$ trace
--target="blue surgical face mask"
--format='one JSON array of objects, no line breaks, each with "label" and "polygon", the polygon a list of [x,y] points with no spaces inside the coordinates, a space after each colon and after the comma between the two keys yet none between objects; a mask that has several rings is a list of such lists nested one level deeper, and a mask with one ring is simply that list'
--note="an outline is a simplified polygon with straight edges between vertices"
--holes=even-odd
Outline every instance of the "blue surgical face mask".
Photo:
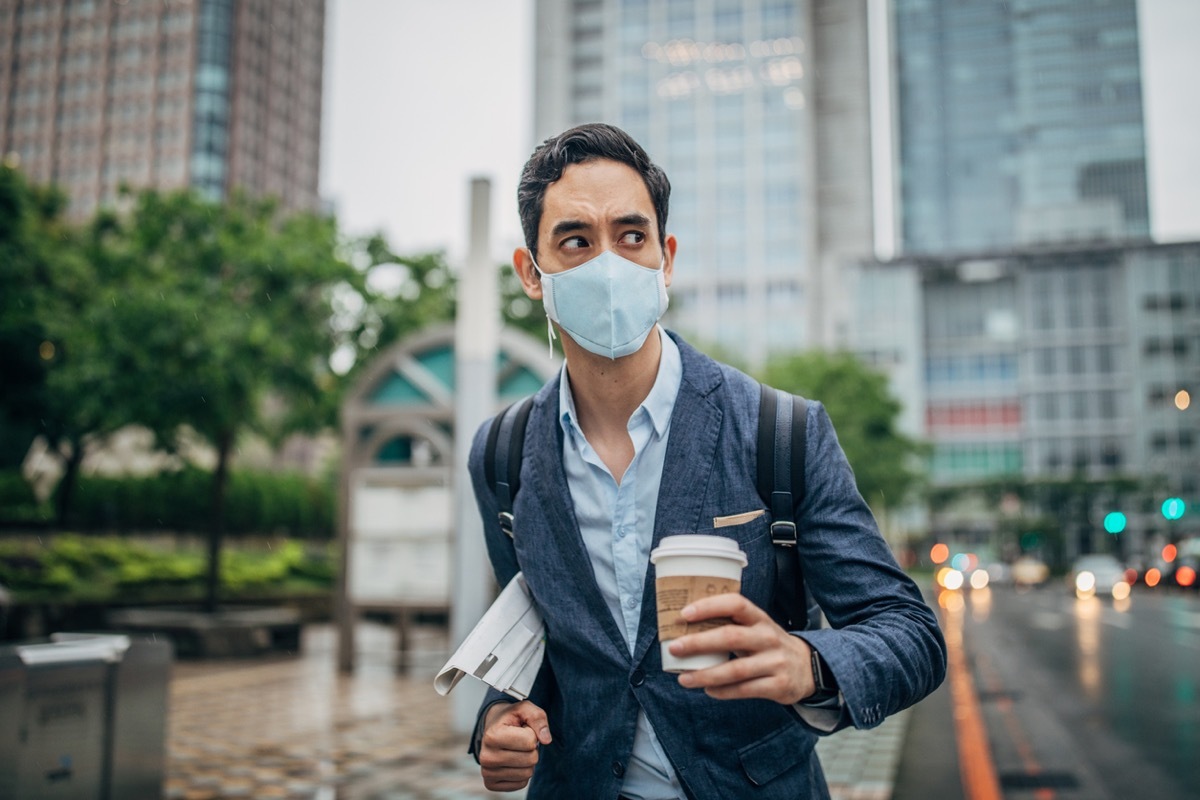
[{"label": "blue surgical face mask", "polygon": [[638,351],[668,306],[664,270],[665,256],[658,269],[645,268],[608,250],[593,259],[560,273],[546,274],[533,262],[541,278],[544,305],[548,318],[559,325],[575,342],[588,351],[614,360]]}]

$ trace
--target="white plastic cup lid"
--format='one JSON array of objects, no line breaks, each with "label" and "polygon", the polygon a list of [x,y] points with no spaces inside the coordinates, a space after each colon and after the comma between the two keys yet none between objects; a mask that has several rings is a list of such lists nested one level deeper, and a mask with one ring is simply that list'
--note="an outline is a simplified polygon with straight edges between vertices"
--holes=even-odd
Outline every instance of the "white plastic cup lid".
[{"label": "white plastic cup lid", "polygon": [[736,541],[722,536],[706,534],[671,535],[660,540],[660,545],[650,553],[650,563],[657,564],[659,559],[666,557],[685,556],[698,556],[722,558],[737,561],[744,568],[748,563],[745,553],[740,550]]}]

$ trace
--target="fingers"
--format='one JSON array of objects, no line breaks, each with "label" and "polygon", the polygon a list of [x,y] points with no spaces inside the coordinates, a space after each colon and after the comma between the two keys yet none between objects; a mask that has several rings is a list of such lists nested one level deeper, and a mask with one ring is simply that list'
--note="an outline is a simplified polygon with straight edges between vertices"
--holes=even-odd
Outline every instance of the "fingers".
[{"label": "fingers", "polygon": [[701,688],[714,699],[735,699],[756,698],[767,699],[786,704],[795,703],[812,692],[811,672],[801,660],[793,657],[783,648],[774,648],[746,658],[736,659],[714,667],[680,674],[679,683],[686,688]]},{"label": "fingers", "polygon": [[689,623],[706,619],[724,617],[732,619],[736,625],[753,625],[759,622],[771,622],[769,615],[741,594],[735,593],[726,593],[704,598],[696,601],[683,608],[680,613]]},{"label": "fingers", "polygon": [[531,732],[535,739],[534,746],[538,743],[550,744],[552,739],[545,711],[530,701],[523,701],[506,706],[498,705],[489,710],[485,731],[489,733],[494,729],[507,728],[524,728]]},{"label": "fingers", "polygon": [[523,701],[515,705],[512,712],[520,724],[534,732],[538,741],[545,746],[552,742],[548,721],[545,711],[538,706],[528,701]]},{"label": "fingers", "polygon": [[539,757],[538,744],[550,744],[551,740],[546,713],[540,708],[527,700],[507,706],[489,710],[479,758],[485,786],[492,791],[512,791],[523,788],[531,778]]},{"label": "fingers", "polygon": [[777,631],[766,625],[747,626],[732,624],[686,635],[672,641],[669,648],[673,655],[682,657],[705,653],[726,653],[733,652],[743,656],[775,646],[779,643],[781,636],[788,635],[781,631]]},{"label": "fingers", "polygon": [[[700,688],[715,699],[763,698],[787,704],[796,702],[812,693],[813,689],[808,644],[801,639],[785,632],[767,617],[750,625],[732,624],[681,637],[670,643],[670,653],[680,657],[705,653],[737,653],[740,657],[710,668],[682,673],[678,680],[686,688]],[[757,609],[747,601],[748,608],[735,609],[735,604],[711,604],[701,613],[728,614],[736,611],[745,619],[755,618]]]}]

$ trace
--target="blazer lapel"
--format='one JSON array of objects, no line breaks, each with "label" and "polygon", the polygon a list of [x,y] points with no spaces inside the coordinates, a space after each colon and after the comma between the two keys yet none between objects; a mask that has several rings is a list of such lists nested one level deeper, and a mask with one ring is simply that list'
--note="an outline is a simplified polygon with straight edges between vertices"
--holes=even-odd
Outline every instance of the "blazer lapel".
[{"label": "blazer lapel", "polygon": [[[722,379],[715,363],[673,336],[679,347],[682,360],[683,376],[673,412],[661,479],[651,548],[657,547],[663,536],[697,531],[702,529],[701,516],[705,499],[704,491],[714,466],[723,411],[709,396]],[[641,615],[633,663],[641,663],[657,633],[657,617],[653,565],[647,565]]]},{"label": "blazer lapel", "polygon": [[600,592],[591,563],[574,514],[571,496],[562,462],[562,431],[558,413],[558,379],[554,379],[538,396],[529,421],[526,447],[533,479],[530,485],[536,487],[538,512],[543,516],[543,525],[525,527],[517,533],[544,538],[539,541],[526,543],[536,559],[558,559],[565,585],[555,585],[555,592],[577,592],[589,615],[606,633],[623,662],[629,659],[627,644]]}]

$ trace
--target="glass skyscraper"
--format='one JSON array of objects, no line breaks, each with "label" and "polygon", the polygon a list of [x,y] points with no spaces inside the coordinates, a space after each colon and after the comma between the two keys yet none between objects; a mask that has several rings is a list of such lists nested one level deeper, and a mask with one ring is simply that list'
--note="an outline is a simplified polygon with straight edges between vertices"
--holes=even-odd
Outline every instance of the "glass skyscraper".
[{"label": "glass skyscraper", "polygon": [[902,246],[906,252],[959,252],[1038,243],[1143,238],[1150,234],[1136,0],[1013,0],[1009,2],[962,2],[958,0],[893,0]]},{"label": "glass skyscraper", "polygon": [[[538,141],[582,122],[604,121],[618,125],[635,137],[667,172],[673,186],[668,228],[680,240],[669,322],[702,342],[716,343],[754,364],[771,352],[798,349],[827,339],[831,322],[824,299],[830,255],[846,249],[859,256],[872,250],[865,1],[775,0],[537,0],[535,135]],[[831,219],[818,219],[825,208]]]},{"label": "glass skyscraper", "polygon": [[325,2],[205,0],[186,2],[99,2],[95,0],[26,0],[0,4],[0,156],[37,183],[56,184],[68,193],[72,217],[86,217],[115,201],[120,186],[195,189],[209,198],[220,198],[234,188],[277,197],[285,209],[319,209],[318,180],[324,47]]}]

